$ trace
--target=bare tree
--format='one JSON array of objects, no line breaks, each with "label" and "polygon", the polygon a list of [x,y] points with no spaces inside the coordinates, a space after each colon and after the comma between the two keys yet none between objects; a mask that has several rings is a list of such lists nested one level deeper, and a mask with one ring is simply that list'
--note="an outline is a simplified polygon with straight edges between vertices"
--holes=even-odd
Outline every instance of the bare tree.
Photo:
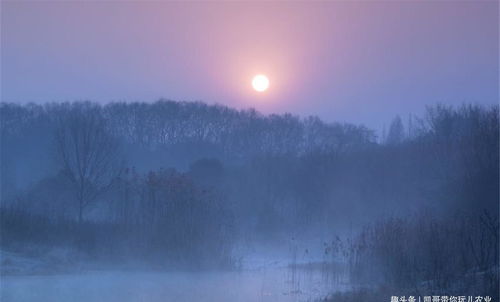
[{"label": "bare tree", "polygon": [[82,222],[85,208],[110,188],[121,172],[121,165],[118,155],[118,141],[107,132],[105,120],[97,106],[86,103],[82,104],[73,104],[71,110],[59,118],[56,130],[56,141],[57,157],[62,167],[63,173],[69,181],[76,196],[78,207],[78,221]]},{"label": "bare tree", "polygon": [[387,133],[386,143],[389,144],[395,145],[396,144],[400,144],[404,139],[404,133],[405,135],[404,126],[402,120],[400,116],[396,116],[393,120],[390,125],[388,135]]}]

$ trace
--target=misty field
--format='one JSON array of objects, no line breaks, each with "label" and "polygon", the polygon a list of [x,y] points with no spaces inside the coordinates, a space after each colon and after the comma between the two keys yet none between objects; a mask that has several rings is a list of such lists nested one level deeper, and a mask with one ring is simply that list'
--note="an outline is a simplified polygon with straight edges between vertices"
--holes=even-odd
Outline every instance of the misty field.
[{"label": "misty field", "polygon": [[3,278],[1,297],[2,301],[19,301],[23,302],[40,301],[108,301],[112,302],[127,301],[177,301],[181,302],[200,301],[271,301],[284,302],[320,298],[324,292],[320,292],[316,287],[304,288],[304,292],[291,292],[284,278],[286,271],[275,269],[268,269],[259,271],[241,272],[171,272],[151,273],[129,272],[91,272],[77,275],[19,276]]},{"label": "misty field", "polygon": [[112,103],[105,105],[86,102],[19,105],[1,103],[1,143],[2,204],[0,209],[1,243],[2,301],[311,301],[318,299],[352,301],[373,293],[383,300],[395,295],[469,295],[498,297],[498,108],[469,105],[454,108],[442,105],[429,106],[424,116],[395,117],[381,137],[365,126],[342,123],[327,123],[315,117],[302,118],[291,115],[264,115],[252,110],[237,110],[222,106],[162,100],[155,103]]}]

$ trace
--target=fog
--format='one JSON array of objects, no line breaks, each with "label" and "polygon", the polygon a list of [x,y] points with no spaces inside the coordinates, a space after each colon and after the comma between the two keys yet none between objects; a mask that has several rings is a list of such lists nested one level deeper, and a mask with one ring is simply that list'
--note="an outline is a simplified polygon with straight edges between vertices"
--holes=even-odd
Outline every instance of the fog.
[{"label": "fog", "polygon": [[383,131],[376,132],[362,125],[325,122],[317,117],[301,117],[288,114],[264,115],[252,109],[238,110],[219,105],[161,100],[154,103],[111,103],[104,105],[91,102],[32,104],[1,103],[1,205],[0,212],[1,240],[1,300],[6,301],[311,301],[318,299],[357,301],[368,296],[388,300],[391,295],[478,295],[498,298],[499,128],[498,106],[463,105],[456,107],[431,104],[423,115],[395,116]]}]

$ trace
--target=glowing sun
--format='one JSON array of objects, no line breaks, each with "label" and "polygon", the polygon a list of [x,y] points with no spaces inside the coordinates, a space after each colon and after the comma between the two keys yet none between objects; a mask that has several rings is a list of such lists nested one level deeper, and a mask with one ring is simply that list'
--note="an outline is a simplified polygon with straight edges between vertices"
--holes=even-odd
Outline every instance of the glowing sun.
[{"label": "glowing sun", "polygon": [[255,91],[262,92],[267,90],[269,86],[269,79],[264,75],[255,75],[252,81],[252,85]]}]

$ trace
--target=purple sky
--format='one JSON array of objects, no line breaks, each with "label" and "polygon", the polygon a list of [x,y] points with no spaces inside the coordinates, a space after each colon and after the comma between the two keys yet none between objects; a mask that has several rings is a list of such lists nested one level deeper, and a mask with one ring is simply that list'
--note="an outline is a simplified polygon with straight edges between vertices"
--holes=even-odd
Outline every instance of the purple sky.
[{"label": "purple sky", "polygon": [[[290,112],[301,115],[317,115],[329,121],[346,121],[364,124],[379,129],[396,114],[421,113],[425,105],[439,102],[447,104],[475,103],[494,104],[498,102],[499,68],[498,1],[377,2],[373,1],[347,2],[213,2],[181,3],[154,1],[70,1],[2,1],[1,14],[1,101],[22,102],[38,102],[88,99],[102,102],[122,100],[133,101],[153,101],[161,97],[179,100],[200,100],[210,103],[219,103],[239,108],[254,107],[262,112]],[[271,82],[270,89],[264,93],[253,92],[250,79],[257,73],[267,74]]]}]

